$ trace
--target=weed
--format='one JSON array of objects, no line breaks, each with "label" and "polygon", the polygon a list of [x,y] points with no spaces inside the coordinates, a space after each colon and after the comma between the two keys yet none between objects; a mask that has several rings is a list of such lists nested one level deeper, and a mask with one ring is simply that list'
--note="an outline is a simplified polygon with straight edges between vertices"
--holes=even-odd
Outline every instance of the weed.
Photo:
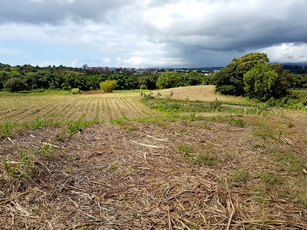
[{"label": "weed", "polygon": [[32,122],[24,124],[24,125],[26,128],[37,129],[43,127],[45,127],[52,123],[53,122],[48,121],[41,117],[36,118],[33,122]]},{"label": "weed", "polygon": [[285,167],[289,168],[290,172],[292,172],[299,175],[299,174],[303,174],[303,170],[307,168],[307,164],[306,160],[302,159],[300,156],[295,153],[290,152],[286,152],[282,150],[276,148],[272,150],[272,154],[278,162],[281,162]]},{"label": "weed", "polygon": [[233,187],[243,187],[245,183],[249,180],[250,176],[250,174],[248,170],[246,169],[237,169],[231,176],[230,185]]},{"label": "weed", "polygon": [[109,168],[110,170],[114,170],[114,171],[118,169],[118,164],[116,163],[112,163]]},{"label": "weed", "polygon": [[287,124],[288,129],[289,128],[293,128],[294,126],[294,125],[290,120]]},{"label": "weed", "polygon": [[283,181],[275,172],[267,170],[262,170],[260,173],[259,177],[260,183],[255,187],[254,192],[255,196],[255,200],[261,203],[264,203],[269,199],[270,195],[269,191],[275,189],[276,192],[276,186],[279,186],[283,184]]},{"label": "weed", "polygon": [[232,116],[229,120],[228,118],[228,123],[234,126],[239,127],[244,127],[245,123],[246,122],[241,119],[237,119],[233,117]]},{"label": "weed", "polygon": [[258,202],[262,204],[266,202],[266,201],[269,197],[267,191],[267,190],[263,185],[259,185],[257,186],[256,186],[253,192],[254,192],[253,198]]},{"label": "weed", "polygon": [[56,138],[60,140],[63,140],[65,137],[67,133],[67,129],[66,129],[65,125],[63,125],[61,126],[61,130],[58,134],[57,132]]},{"label": "weed", "polygon": [[[304,181],[300,180],[298,184],[292,189],[291,194],[292,199],[296,200],[302,207],[307,208],[307,193],[306,188],[307,184],[307,180],[306,177]],[[301,186],[304,185],[306,186]]]},{"label": "weed", "polygon": [[177,146],[178,151],[180,152],[182,157],[186,157],[190,158],[191,157],[191,153],[195,150],[194,149],[192,145],[184,144],[179,144],[181,145]]},{"label": "weed", "polygon": [[265,146],[261,144],[255,144],[254,147],[256,150],[263,149],[265,148]]},{"label": "weed", "polygon": [[210,108],[213,110],[221,111],[222,102],[221,102],[216,99],[216,100],[210,103]]},{"label": "weed", "polygon": [[217,164],[217,155],[210,151],[203,151],[199,153],[198,153],[194,159],[192,160],[193,164],[198,165],[200,165],[213,166]]},{"label": "weed", "polygon": [[257,107],[257,114],[259,115],[263,114],[261,115],[266,115],[269,109],[269,105],[265,104],[258,104]]},{"label": "weed", "polygon": [[127,120],[127,118],[123,117],[117,117],[119,118],[111,119],[110,122],[112,124],[116,124],[120,125],[124,124]]},{"label": "weed", "polygon": [[204,129],[211,130],[211,128],[208,122],[209,121],[204,121],[200,126],[200,128]]},{"label": "weed", "polygon": [[34,169],[32,161],[32,156],[29,154],[24,151],[26,150],[20,149],[19,150],[19,161],[17,162],[13,162],[8,160],[4,160],[4,167],[6,172],[9,176],[16,177],[20,177],[31,178],[34,174]]},{"label": "weed", "polygon": [[[142,93],[141,91],[141,95],[144,100],[147,101],[155,98],[153,93],[152,92],[148,93]],[[162,95],[158,92],[158,97],[159,95],[159,94]]]},{"label": "weed", "polygon": [[3,137],[7,137],[11,135],[12,133],[13,128],[17,127],[16,126],[15,124],[8,122],[7,123],[1,124],[0,127],[0,138]]},{"label": "weed", "polygon": [[68,166],[63,170],[67,173],[72,173],[73,171],[73,170],[72,166]]},{"label": "weed", "polygon": [[253,131],[254,135],[258,136],[265,140],[269,138],[272,139],[274,139],[274,133],[273,129],[266,126],[264,125],[266,124],[262,124],[255,127],[255,129]]},{"label": "weed", "polygon": [[123,123],[125,122],[121,123],[120,122],[120,127],[123,131],[128,132],[130,132],[136,130],[137,128],[135,125],[135,124],[128,122]]},{"label": "weed", "polygon": [[46,157],[50,156],[51,152],[52,154],[53,148],[51,145],[45,144],[43,145],[42,145],[39,151],[40,154]]},{"label": "weed", "polygon": [[67,126],[67,130],[70,135],[70,136],[76,133],[82,132],[86,127],[95,123],[95,121],[89,121],[81,119],[76,120],[78,121],[74,121],[68,122]]},{"label": "weed", "polygon": [[172,98],[174,94],[174,92],[172,90],[169,95],[169,96],[166,97],[168,98]]},{"label": "weed", "polygon": [[79,88],[72,88],[71,90],[71,94],[81,94],[81,92]]},{"label": "weed", "polygon": [[283,182],[275,173],[271,171],[263,170],[260,174],[259,179],[260,177],[260,180],[265,187],[266,188],[268,189],[276,185],[281,185]]},{"label": "weed", "polygon": [[129,132],[133,131],[137,129],[135,125],[133,124],[128,125],[126,128],[125,126],[125,131]]}]

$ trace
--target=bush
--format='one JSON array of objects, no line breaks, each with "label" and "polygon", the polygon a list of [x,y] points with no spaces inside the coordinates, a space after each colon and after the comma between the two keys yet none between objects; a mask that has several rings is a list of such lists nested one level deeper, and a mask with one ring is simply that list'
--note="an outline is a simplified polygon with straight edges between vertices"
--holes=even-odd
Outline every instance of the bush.
[{"label": "bush", "polygon": [[148,87],[144,84],[141,84],[140,89],[142,90],[146,90],[147,88]]},{"label": "bush", "polygon": [[4,88],[11,92],[13,92],[22,91],[27,89],[27,86],[25,82],[21,79],[17,77],[13,77],[11,78],[5,83]]},{"label": "bush", "polygon": [[104,92],[108,93],[112,93],[114,89],[115,89],[117,85],[117,81],[115,80],[108,80],[104,81],[100,83],[100,87]]},{"label": "bush", "polygon": [[221,85],[223,86],[218,86],[216,89],[216,91],[222,93],[220,94],[229,95],[236,95],[236,91],[237,91],[235,86],[231,85]]},{"label": "bush", "polygon": [[79,94],[82,92],[78,89],[80,88],[73,88],[71,91],[72,94]]}]

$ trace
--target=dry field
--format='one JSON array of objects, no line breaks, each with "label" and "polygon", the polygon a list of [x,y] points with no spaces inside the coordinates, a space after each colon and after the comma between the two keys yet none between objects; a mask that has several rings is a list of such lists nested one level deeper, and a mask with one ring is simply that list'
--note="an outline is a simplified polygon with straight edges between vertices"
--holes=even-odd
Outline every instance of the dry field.
[{"label": "dry field", "polygon": [[[6,112],[17,117],[11,121],[24,119],[21,108],[26,107],[23,113],[43,117],[52,113],[51,119],[77,119],[84,116],[90,119],[96,116],[105,121],[122,116],[134,118],[147,118],[140,122],[135,120],[117,124],[104,123],[90,126],[81,132],[66,136],[61,127],[47,127],[36,129],[24,129],[0,140],[0,191],[0,221],[1,229],[78,229],[172,229],[307,229],[307,119],[300,113],[273,112],[274,116],[260,115],[217,118],[207,117],[201,120],[191,118],[173,119],[145,107],[139,101],[139,94],[112,94],[101,95],[54,96],[51,101],[58,103],[58,107],[49,102],[36,111],[28,108],[36,107],[37,98],[45,98],[47,102],[51,96],[27,96],[28,101],[15,97],[16,106],[12,114],[7,103]],[[190,99],[205,99],[196,97],[205,91],[206,100],[218,98],[209,88],[188,87]],[[180,95],[185,99],[187,94],[179,93],[184,88],[172,89],[175,97]],[[10,119],[2,110],[0,115],[6,119]],[[1,97],[1,106],[6,104]],[[55,110],[62,114],[57,116]],[[40,99],[42,105],[45,101]]]},{"label": "dry field", "polygon": [[89,120],[93,120],[95,119],[102,122],[109,122],[110,119],[123,118],[132,119],[146,117],[160,114],[150,110],[139,102],[140,93],[117,93],[115,94],[99,94],[77,95],[20,95],[0,96],[0,124],[7,122],[17,123],[30,122],[34,121],[38,118],[43,118],[46,120],[50,120],[62,122],[69,121],[74,121],[80,119]]},{"label": "dry field", "polygon": [[158,93],[159,91],[162,96],[168,96],[172,93],[173,94],[172,98],[175,99],[186,100],[184,99],[193,100],[202,100],[210,102],[216,100],[227,102],[240,102],[244,101],[244,98],[240,97],[225,96],[220,94],[216,94],[215,91],[215,86],[209,85],[205,85],[207,86],[196,86],[182,87],[157,91]]}]

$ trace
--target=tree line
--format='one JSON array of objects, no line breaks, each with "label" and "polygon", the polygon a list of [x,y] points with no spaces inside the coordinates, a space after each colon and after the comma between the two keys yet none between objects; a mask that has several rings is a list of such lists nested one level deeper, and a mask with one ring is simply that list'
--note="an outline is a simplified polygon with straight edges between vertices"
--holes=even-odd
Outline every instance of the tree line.
[{"label": "tree line", "polygon": [[298,89],[307,88],[307,74],[299,74],[296,67],[293,72],[290,68],[285,68],[280,64],[272,64],[265,53],[251,53],[235,59],[217,72],[205,73],[201,71],[171,71],[151,72],[140,74],[136,74],[132,72],[125,72],[120,71],[107,73],[100,73],[84,68],[76,68],[61,66],[55,66],[41,67],[28,65],[18,66],[12,66],[0,63],[0,90],[7,90],[11,92],[40,89],[65,90],[70,90],[76,88],[83,91],[100,89],[104,82],[112,83],[116,90],[145,89],[151,90],[185,86],[189,86],[205,84],[211,84],[216,85],[216,90],[222,94],[241,96],[247,96],[250,98],[255,98],[261,101],[266,101],[273,97],[277,99],[287,95],[290,89]]},{"label": "tree line", "polygon": [[[208,77],[199,71],[198,72],[182,73],[173,71],[163,72],[150,72],[141,74],[137,74],[130,72],[124,72],[120,71],[109,73],[99,73],[88,69],[80,68],[74,68],[61,66],[57,67],[56,66],[42,67],[28,65],[18,66],[12,66],[0,63],[0,90],[6,90],[13,92],[40,89],[50,89],[55,90],[59,89],[64,90],[70,90],[74,88],[78,88],[83,91],[100,89],[100,83],[106,81],[116,81],[116,90],[147,89],[153,90],[159,88],[195,85],[203,84]],[[167,81],[169,77],[175,76],[177,80],[171,84],[164,85],[163,81]]]}]

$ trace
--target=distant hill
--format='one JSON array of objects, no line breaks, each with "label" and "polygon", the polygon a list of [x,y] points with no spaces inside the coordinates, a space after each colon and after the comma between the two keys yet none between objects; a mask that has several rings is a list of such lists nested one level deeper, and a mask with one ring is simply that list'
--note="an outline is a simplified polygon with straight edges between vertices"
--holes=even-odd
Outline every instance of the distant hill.
[{"label": "distant hill", "polygon": [[297,63],[282,63],[284,69],[285,69],[297,74],[307,74],[307,62],[299,62]]},{"label": "distant hill", "polygon": [[288,62],[286,63],[282,63],[283,66],[296,66],[303,67],[307,67],[307,62]]}]

